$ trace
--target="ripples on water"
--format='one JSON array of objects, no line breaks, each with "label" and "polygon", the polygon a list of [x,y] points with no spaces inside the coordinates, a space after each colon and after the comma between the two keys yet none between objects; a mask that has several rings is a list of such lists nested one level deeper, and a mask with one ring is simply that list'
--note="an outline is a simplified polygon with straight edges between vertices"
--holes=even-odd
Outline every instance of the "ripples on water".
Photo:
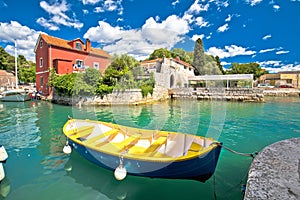
[{"label": "ripples on water", "polygon": [[213,199],[216,194],[218,199],[241,199],[240,184],[246,174],[251,162],[251,158],[235,155],[223,149],[221,153],[215,175],[205,183],[199,183],[194,181],[154,179],[130,176],[121,182],[114,180],[112,172],[100,168],[82,158],[74,151],[70,157],[61,153],[65,140],[62,136],[62,128],[69,114],[75,118],[99,120],[141,128],[185,132],[197,135],[209,136],[219,140],[226,146],[240,152],[250,153],[257,151],[274,142],[293,137],[300,137],[300,113],[299,98],[268,98],[266,103],[235,103],[225,102],[191,101],[181,100],[142,106],[89,107],[77,108],[55,105],[45,102],[7,103],[1,103],[0,110],[0,144],[4,145],[9,154],[9,158],[5,166],[7,177],[0,185],[0,199],[3,199],[6,190],[6,199],[126,199],[196,199]]}]

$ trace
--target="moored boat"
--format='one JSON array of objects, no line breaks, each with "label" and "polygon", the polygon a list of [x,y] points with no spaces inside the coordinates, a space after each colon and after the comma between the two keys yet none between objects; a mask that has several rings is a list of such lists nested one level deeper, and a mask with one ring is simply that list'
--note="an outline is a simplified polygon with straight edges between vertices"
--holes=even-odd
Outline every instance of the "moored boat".
[{"label": "moored boat", "polygon": [[221,149],[221,144],[212,139],[185,133],[140,129],[104,122],[88,120],[71,119],[63,126],[63,131],[67,139],[67,144],[71,146],[82,156],[92,162],[100,166],[110,170],[115,170],[115,177],[120,180],[126,177],[127,173],[133,175],[155,178],[182,179],[191,179],[204,182],[211,177],[215,170]]},{"label": "moored boat", "polygon": [[27,101],[31,99],[30,94],[27,90],[21,89],[11,89],[13,90],[8,90],[1,93],[0,97],[0,101],[17,102],[23,102]]}]

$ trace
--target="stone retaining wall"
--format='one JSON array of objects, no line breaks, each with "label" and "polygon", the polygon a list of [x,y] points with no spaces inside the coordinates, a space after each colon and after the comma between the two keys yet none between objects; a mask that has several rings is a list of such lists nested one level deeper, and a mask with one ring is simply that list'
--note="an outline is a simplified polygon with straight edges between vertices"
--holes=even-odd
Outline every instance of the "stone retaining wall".
[{"label": "stone retaining wall", "polygon": [[290,88],[267,88],[263,90],[264,95],[267,96],[300,96],[300,89]]},{"label": "stone retaining wall", "polygon": [[198,88],[195,90],[191,88],[181,88],[179,89],[172,89],[171,94],[172,98],[187,98],[185,97],[193,98],[201,100],[221,100],[232,101],[253,102],[262,102],[264,101],[264,97],[263,90],[255,88]]},{"label": "stone retaining wall", "polygon": [[148,94],[148,96],[143,98],[142,94],[140,89],[135,89],[120,91],[114,91],[114,92],[110,94],[104,95],[103,99],[99,96],[74,96],[70,97],[68,96],[64,96],[54,95],[51,101],[54,103],[66,105],[78,105],[76,106],[88,105],[135,105],[151,103],[157,101],[161,101],[165,100],[169,98],[168,91],[168,90],[162,87],[155,87],[152,95]]}]

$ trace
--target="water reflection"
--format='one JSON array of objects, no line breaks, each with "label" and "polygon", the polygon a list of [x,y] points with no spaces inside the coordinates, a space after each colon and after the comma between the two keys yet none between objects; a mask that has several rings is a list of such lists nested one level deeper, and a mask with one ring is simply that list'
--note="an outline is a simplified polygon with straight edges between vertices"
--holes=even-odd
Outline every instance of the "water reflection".
[{"label": "water reflection", "polygon": [[[76,153],[72,153],[67,163],[65,164],[66,174],[74,179],[76,183],[82,185],[86,188],[91,188],[99,192],[109,198],[118,200],[123,199],[141,199],[145,200],[162,199],[170,199],[170,194],[177,199],[194,199],[196,195],[201,195],[211,196],[212,192],[210,184],[205,184],[191,180],[177,180],[159,179],[143,178],[145,177],[128,176],[122,181],[117,181],[114,177],[113,172],[100,168],[95,165],[90,163],[82,158]],[[183,185],[190,188],[193,191],[183,191],[182,188]]]},{"label": "water reflection", "polygon": [[11,149],[18,151],[25,148],[35,148],[38,143],[40,139],[39,130],[36,126],[37,114],[31,111],[31,108],[26,103],[22,102],[17,103],[13,102],[6,102],[2,104],[2,108],[0,112],[0,138],[1,142],[8,150]]},{"label": "water reflection", "polygon": [[0,183],[0,199],[7,197],[10,191],[10,182],[8,178],[6,176]]}]

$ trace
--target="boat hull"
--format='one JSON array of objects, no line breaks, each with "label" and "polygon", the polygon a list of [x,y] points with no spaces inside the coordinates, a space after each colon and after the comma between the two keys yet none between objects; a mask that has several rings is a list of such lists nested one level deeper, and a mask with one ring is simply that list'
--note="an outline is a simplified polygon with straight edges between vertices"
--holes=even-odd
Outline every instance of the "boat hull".
[{"label": "boat hull", "polygon": [[18,95],[4,96],[1,98],[0,97],[0,101],[13,102],[23,102],[28,101],[32,98],[29,97],[31,96],[27,94],[16,94]]},{"label": "boat hull", "polygon": [[[221,149],[221,145],[219,145],[207,153],[203,155],[194,158],[181,161],[166,162],[139,160],[123,158],[123,165],[126,169],[128,174],[139,176],[154,178],[181,179],[189,179],[204,182],[212,176],[215,170]],[[69,142],[73,147],[81,156],[90,161],[101,167],[114,171],[120,164],[120,157],[108,154],[90,149],[82,145],[70,140]]]},{"label": "boat hull", "polygon": [[21,89],[12,89],[14,90],[10,90],[3,92],[0,96],[0,101],[15,102],[23,102],[27,101],[31,99],[29,92],[25,90]]}]

